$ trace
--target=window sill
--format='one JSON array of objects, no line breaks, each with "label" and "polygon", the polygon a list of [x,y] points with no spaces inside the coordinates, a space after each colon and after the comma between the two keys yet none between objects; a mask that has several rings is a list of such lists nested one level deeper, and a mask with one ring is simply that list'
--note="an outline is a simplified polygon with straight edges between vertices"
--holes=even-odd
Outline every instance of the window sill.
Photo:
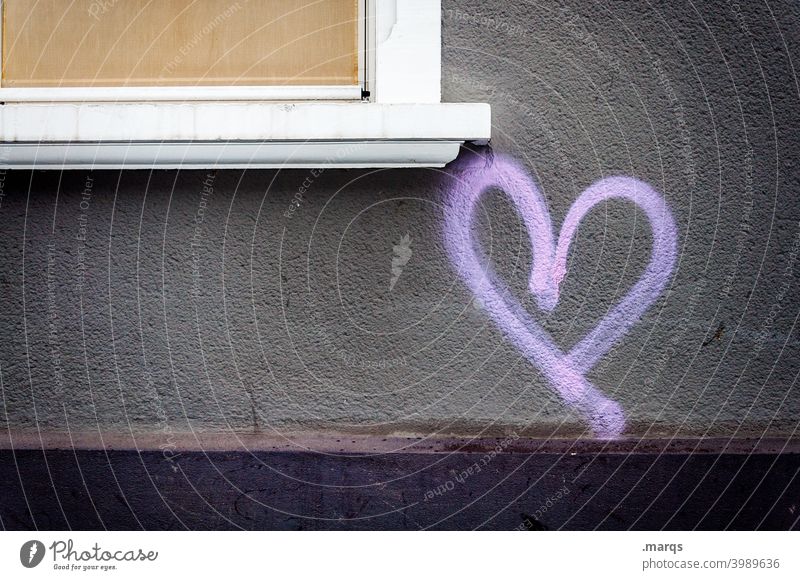
[{"label": "window sill", "polygon": [[468,141],[487,142],[491,134],[491,109],[487,104],[451,104],[447,103],[397,104],[338,102],[277,103],[271,102],[194,102],[185,103],[10,103],[0,106],[0,166],[15,169],[88,169],[193,168],[442,167],[457,156],[460,145]]}]

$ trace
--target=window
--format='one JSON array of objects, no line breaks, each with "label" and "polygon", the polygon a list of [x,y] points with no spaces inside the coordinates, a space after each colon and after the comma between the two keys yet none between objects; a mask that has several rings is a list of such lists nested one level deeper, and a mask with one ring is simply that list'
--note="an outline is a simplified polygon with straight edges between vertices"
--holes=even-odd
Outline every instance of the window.
[{"label": "window", "polygon": [[490,136],[490,106],[470,103],[441,103],[441,0],[2,0],[2,76],[0,80],[0,167],[12,168],[335,167],[384,167],[441,166],[454,158],[464,141],[487,141]]},{"label": "window", "polygon": [[[320,98],[361,98],[365,36],[363,27],[366,4],[361,0],[3,0],[2,88],[12,89],[126,87],[274,87],[295,86],[316,87],[306,93]],[[102,93],[114,97],[115,91],[74,91],[61,92],[71,98],[89,100]],[[39,90],[10,93],[20,99],[52,96],[59,93]],[[269,98],[282,92],[251,90],[241,94]],[[143,99],[178,93],[171,91],[142,91]],[[130,93],[116,91],[119,97]]]}]

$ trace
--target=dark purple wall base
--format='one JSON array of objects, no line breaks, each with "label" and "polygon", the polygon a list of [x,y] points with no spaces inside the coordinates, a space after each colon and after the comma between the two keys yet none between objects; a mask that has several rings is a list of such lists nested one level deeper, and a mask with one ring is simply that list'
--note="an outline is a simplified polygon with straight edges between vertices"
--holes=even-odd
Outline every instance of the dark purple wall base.
[{"label": "dark purple wall base", "polygon": [[181,452],[170,462],[159,452],[109,451],[0,451],[0,522],[5,530],[186,529],[321,530],[513,529],[552,530],[559,529],[582,530],[797,529],[800,516],[800,454],[622,454],[604,453],[528,454],[502,453],[485,462],[483,453],[416,454],[404,453],[353,456],[291,452]]}]

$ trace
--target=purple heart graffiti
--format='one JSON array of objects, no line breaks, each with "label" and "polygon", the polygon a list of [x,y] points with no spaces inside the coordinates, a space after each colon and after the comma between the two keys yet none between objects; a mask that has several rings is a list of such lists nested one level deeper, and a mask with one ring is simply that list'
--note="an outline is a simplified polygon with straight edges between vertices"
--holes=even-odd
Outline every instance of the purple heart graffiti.
[{"label": "purple heart graffiti", "polygon": [[[611,177],[600,180],[584,191],[570,208],[555,244],[549,211],[541,192],[522,166],[510,157],[496,156],[490,159],[473,156],[456,165],[452,186],[447,194],[445,217],[445,242],[450,259],[464,281],[508,339],[544,374],[551,386],[566,403],[583,414],[598,438],[617,438],[625,429],[625,414],[620,405],[606,396],[587,379],[586,375],[594,366],[632,327],[660,295],[670,278],[676,261],[677,241],[676,225],[664,199],[646,183],[630,177]],[[500,188],[513,202],[528,231],[533,258],[528,287],[542,310],[552,311],[558,303],[560,285],[566,274],[569,249],[581,221],[600,201],[618,199],[634,203],[644,211],[652,229],[653,245],[650,260],[643,274],[626,296],[590,332],[566,354],[515,299],[505,284],[491,271],[472,234],[474,215],[480,199],[489,188]]]}]

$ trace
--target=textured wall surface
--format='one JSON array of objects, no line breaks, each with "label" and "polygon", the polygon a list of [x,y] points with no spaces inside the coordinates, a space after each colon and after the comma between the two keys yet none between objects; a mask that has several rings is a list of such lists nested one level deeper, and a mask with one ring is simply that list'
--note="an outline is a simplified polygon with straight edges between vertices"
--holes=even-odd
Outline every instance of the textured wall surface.
[{"label": "textured wall surface", "polygon": [[[540,373],[505,339],[453,270],[444,248],[442,195],[449,185],[448,170],[381,171],[119,172],[7,172],[0,182],[0,366],[3,407],[0,424],[23,430],[133,430],[159,433],[204,429],[269,433],[301,430],[379,433],[589,435],[582,417],[564,407]],[[594,384],[623,405],[630,435],[792,435],[800,417],[798,307],[800,92],[793,61],[800,61],[800,6],[796,2],[648,1],[562,2],[443,1],[443,89],[445,101],[479,101],[493,104],[495,151],[513,155],[528,168],[544,192],[556,229],[579,192],[606,175],[625,175],[647,181],[665,197],[678,224],[678,261],[671,285],[631,331],[588,375]],[[636,283],[648,260],[652,236],[641,211],[613,201],[596,208],[579,229],[558,308],[545,316],[525,289],[532,259],[525,228],[504,195],[487,196],[479,222],[479,237],[497,269],[529,311],[565,349],[576,342]]]}]

